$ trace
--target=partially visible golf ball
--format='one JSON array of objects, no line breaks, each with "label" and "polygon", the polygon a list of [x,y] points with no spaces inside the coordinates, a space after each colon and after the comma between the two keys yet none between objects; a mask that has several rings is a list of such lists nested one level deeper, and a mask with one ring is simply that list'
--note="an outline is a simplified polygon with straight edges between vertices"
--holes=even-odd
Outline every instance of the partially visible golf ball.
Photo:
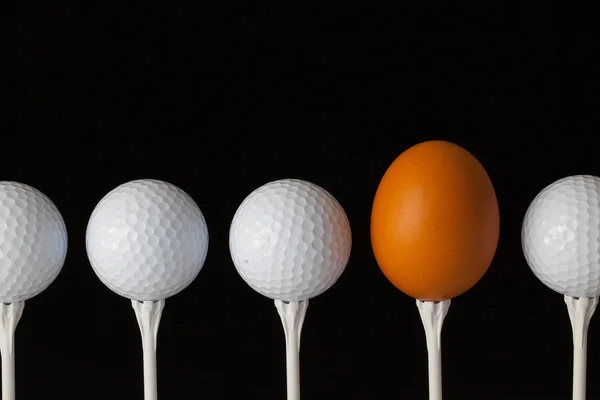
[{"label": "partially visible golf ball", "polygon": [[4,181],[0,183],[0,303],[11,303],[24,301],[37,295],[47,288],[56,278],[62,269],[66,256],[68,244],[67,232],[62,216],[52,201],[37,189],[24,184]]},{"label": "partially visible golf ball", "polygon": [[207,226],[203,214],[192,198],[179,188],[169,183],[156,180],[136,180],[121,185],[111,191],[98,203],[89,220],[86,236],[87,253],[92,267],[99,278],[106,286],[121,296],[138,301],[159,300],[173,296],[187,287],[196,277],[202,268],[207,255],[209,238]]},{"label": "partially visible golf ball", "polygon": [[529,206],[522,225],[522,244],[525,257],[534,274],[547,286],[557,292],[573,297],[594,297],[600,295],[600,178],[587,175],[579,175],[563,178],[553,183],[541,191]]},{"label": "partially visible golf ball", "polygon": [[237,271],[249,286],[266,297],[286,301],[303,301],[323,293],[335,283],[344,271],[349,260],[352,241],[350,225],[345,212],[336,199],[324,189],[312,183],[300,180],[287,179],[275,181],[264,185],[251,193],[241,204],[235,214],[230,229],[230,252]]}]

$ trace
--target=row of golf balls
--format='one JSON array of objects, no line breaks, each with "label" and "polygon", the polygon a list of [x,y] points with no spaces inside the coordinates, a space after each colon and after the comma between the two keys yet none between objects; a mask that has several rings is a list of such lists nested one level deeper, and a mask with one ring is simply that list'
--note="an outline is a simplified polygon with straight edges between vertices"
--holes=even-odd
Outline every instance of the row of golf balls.
[{"label": "row of golf balls", "polygon": [[[86,247],[91,266],[101,281],[114,292],[129,299],[142,301],[165,299],[182,291],[196,278],[206,259],[209,242],[209,234],[204,216],[194,200],[181,189],[167,182],[155,180],[135,180],[119,186],[102,198],[91,215],[86,232]],[[352,236],[349,221],[342,207],[334,197],[324,189],[307,181],[288,179],[267,183],[251,193],[238,208],[231,224],[229,242],[233,262],[240,275],[253,289],[267,297],[287,301],[302,301],[319,295],[332,286],[343,272],[350,258]],[[530,205],[523,224],[522,239],[525,256],[535,275],[549,287],[561,293],[575,297],[594,297],[600,295],[600,178],[589,176],[575,176],[562,179],[546,187]],[[67,233],[61,214],[51,200],[41,192],[25,184],[0,181],[0,302],[11,303],[24,301],[37,295],[49,286],[60,273],[67,253]]]}]

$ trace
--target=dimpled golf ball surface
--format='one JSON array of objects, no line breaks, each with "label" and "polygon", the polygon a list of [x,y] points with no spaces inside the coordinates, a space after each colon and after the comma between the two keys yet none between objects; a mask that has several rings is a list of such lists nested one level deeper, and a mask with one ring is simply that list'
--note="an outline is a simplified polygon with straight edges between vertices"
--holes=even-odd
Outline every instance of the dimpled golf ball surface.
[{"label": "dimpled golf ball surface", "polygon": [[101,281],[112,290],[123,297],[141,301],[165,299],[178,293],[184,289],[196,278],[202,267],[206,258],[208,247],[208,230],[203,214],[191,197],[174,185],[162,181],[152,180],[137,180],[120,185],[105,196],[94,209],[88,224],[86,239],[88,257],[95,272]]},{"label": "dimpled golf ball surface", "polygon": [[333,196],[317,185],[302,180],[279,180],[265,185],[252,192],[240,205],[233,219],[230,230],[230,251],[236,269],[249,286],[266,297],[287,301],[301,301],[317,296],[331,287],[342,274],[349,260],[352,239],[350,225],[344,210]]},{"label": "dimpled golf ball surface", "polygon": [[62,216],[51,200],[38,190],[27,185],[6,181],[0,183],[0,302],[9,303],[24,301],[37,295],[47,288],[55,279],[63,267],[67,251],[67,232]]},{"label": "dimpled golf ball surface", "polygon": [[523,222],[522,231],[522,246],[527,261],[534,274],[546,285],[557,292],[574,297],[592,297],[600,295],[600,178],[587,175],[581,175],[561,179],[542,190],[529,206]]}]

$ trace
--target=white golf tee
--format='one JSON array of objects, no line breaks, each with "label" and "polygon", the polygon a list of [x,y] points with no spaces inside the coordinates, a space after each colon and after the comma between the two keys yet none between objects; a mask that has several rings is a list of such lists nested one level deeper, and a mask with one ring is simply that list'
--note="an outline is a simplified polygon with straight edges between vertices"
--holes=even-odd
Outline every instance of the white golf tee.
[{"label": "white golf tee", "polygon": [[565,296],[564,299],[567,306],[572,327],[573,337],[573,349],[574,353],[573,362],[573,400],[586,400],[586,395],[587,356],[587,340],[589,324],[594,313],[598,302],[598,297],[592,298],[576,298],[569,296]]},{"label": "white golf tee", "polygon": [[154,301],[142,301],[132,300],[132,305],[135,311],[136,316],[141,333],[143,353],[144,397],[145,400],[157,400],[158,395],[157,390],[157,376],[156,353],[158,331],[163,308],[165,303],[164,300]]},{"label": "white golf tee", "polygon": [[0,349],[2,361],[2,400],[15,400],[15,367],[14,344],[14,336],[17,325],[22,315],[24,307],[24,302],[8,303],[0,303],[0,334],[1,336]]},{"label": "white golf tee", "polygon": [[299,355],[301,332],[308,305],[308,300],[300,302],[284,302],[280,300],[275,300],[275,305],[280,316],[285,334],[286,346],[286,365],[287,387],[287,400],[300,400],[300,364]]},{"label": "white golf tee", "polygon": [[417,300],[416,302],[424,327],[426,335],[428,356],[429,394],[429,400],[442,400],[442,374],[441,351],[441,334],[443,323],[448,311],[451,301],[447,300],[439,302],[433,302]]}]

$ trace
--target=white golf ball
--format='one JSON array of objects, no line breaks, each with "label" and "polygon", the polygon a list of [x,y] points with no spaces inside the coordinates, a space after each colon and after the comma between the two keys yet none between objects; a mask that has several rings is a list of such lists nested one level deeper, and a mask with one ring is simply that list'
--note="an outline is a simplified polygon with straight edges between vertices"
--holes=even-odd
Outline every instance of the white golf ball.
[{"label": "white golf ball", "polygon": [[4,181],[0,183],[0,303],[11,303],[24,301],[37,295],[47,288],[56,278],[64,265],[68,244],[67,232],[62,216],[52,201],[37,189],[24,184]]},{"label": "white golf ball", "polygon": [[286,301],[302,301],[317,296],[331,287],[338,279],[346,268],[350,255],[352,240],[350,225],[345,212],[336,199],[324,189],[310,182],[289,179],[271,182],[253,191],[242,203],[235,214],[230,229],[230,252],[237,271],[249,286],[266,297]]},{"label": "white golf ball", "polygon": [[138,301],[160,300],[173,296],[187,287],[196,277],[202,268],[207,255],[209,238],[207,226],[203,214],[192,198],[179,188],[169,183],[156,180],[136,180],[121,185],[111,191],[98,203],[89,220],[86,236],[87,253],[92,267],[99,278],[106,286],[121,296]]},{"label": "white golf ball", "polygon": [[594,297],[600,295],[600,178],[587,175],[579,175],[563,178],[553,183],[541,191],[529,206],[522,225],[522,245],[526,260],[533,272],[545,285],[559,293],[574,297]]}]

